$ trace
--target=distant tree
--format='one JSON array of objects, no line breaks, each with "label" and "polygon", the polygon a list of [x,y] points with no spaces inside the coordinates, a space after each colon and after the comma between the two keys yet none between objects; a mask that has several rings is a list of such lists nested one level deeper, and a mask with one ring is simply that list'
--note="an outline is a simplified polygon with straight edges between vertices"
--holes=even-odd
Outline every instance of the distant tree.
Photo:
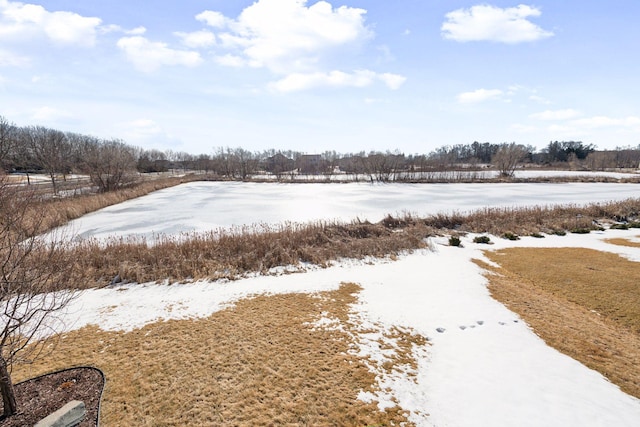
[{"label": "distant tree", "polygon": [[569,161],[570,154],[575,154],[575,159],[584,160],[591,153],[595,151],[595,146],[592,144],[585,144],[580,141],[552,141],[542,150],[546,155],[546,159],[548,163],[561,162],[565,162]]},{"label": "distant tree", "polygon": [[24,130],[29,146],[30,151],[36,163],[48,174],[52,184],[54,194],[58,193],[58,176],[63,174],[63,180],[70,171],[70,162],[73,157],[72,152],[72,147],[67,138],[64,132],[40,126],[31,126]]},{"label": "distant tree", "polygon": [[85,144],[82,151],[83,167],[84,172],[88,174],[93,184],[102,192],[112,191],[130,183],[136,180],[136,165],[137,161],[136,156],[135,149],[118,140],[101,141],[88,139]]},{"label": "distant tree", "polygon": [[3,400],[5,417],[9,417],[17,412],[18,406],[10,373],[12,365],[17,362],[29,362],[42,354],[45,342],[37,340],[40,335],[47,335],[56,331],[59,324],[58,314],[76,296],[76,292],[66,289],[70,278],[75,274],[73,261],[66,250],[64,236],[41,238],[38,234],[42,229],[42,215],[34,215],[32,211],[35,200],[34,194],[25,189],[10,186],[0,177],[0,392]]},{"label": "distant tree", "polygon": [[151,150],[141,150],[138,157],[137,163],[137,167],[138,171],[143,173],[162,172],[167,172],[169,163],[165,153],[161,151],[156,149]]},{"label": "distant tree", "polygon": [[492,159],[492,162],[498,170],[500,175],[504,177],[512,177],[517,166],[527,156],[528,152],[527,148],[523,145],[513,143],[506,143],[502,144]]},{"label": "distant tree", "polygon": [[2,116],[0,116],[0,172],[7,170],[10,164],[10,157],[13,153],[16,142],[17,134],[17,130],[15,125],[9,122]]}]

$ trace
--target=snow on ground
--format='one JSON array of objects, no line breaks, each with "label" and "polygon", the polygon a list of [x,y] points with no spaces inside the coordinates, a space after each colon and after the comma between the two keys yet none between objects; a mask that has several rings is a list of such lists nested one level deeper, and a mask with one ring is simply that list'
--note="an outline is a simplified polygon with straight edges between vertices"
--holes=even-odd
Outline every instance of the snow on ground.
[{"label": "snow on ground", "polygon": [[[599,374],[549,347],[515,314],[490,297],[482,271],[470,260],[483,257],[481,250],[518,246],[556,247],[579,246],[620,253],[632,259],[640,260],[640,249],[615,246],[604,242],[607,237],[636,237],[638,230],[611,230],[587,235],[547,236],[543,239],[523,238],[519,241],[509,241],[493,237],[494,246],[472,244],[472,236],[463,237],[464,248],[449,247],[446,238],[436,238],[430,243],[434,250],[425,250],[390,261],[367,263],[346,260],[326,269],[312,269],[304,273],[253,277],[233,282],[202,282],[187,284],[151,284],[118,286],[113,288],[85,291],[70,307],[69,319],[75,319],[72,329],[91,323],[110,330],[131,330],[158,319],[203,317],[250,295],[295,292],[312,292],[336,289],[343,282],[356,282],[363,287],[359,302],[354,308],[362,322],[409,328],[429,338],[431,344],[415,352],[420,356],[417,376],[412,378],[400,373],[380,375],[378,379],[384,391],[377,397],[383,407],[393,395],[403,408],[411,412],[411,420],[422,426],[640,426],[640,401],[622,392]],[[375,355],[376,347],[367,344],[364,336],[361,352]]]},{"label": "snow on ground", "polygon": [[[344,260],[327,269],[310,268],[304,273],[252,277],[234,282],[200,282],[185,284],[133,284],[86,291],[70,306],[66,323],[68,330],[94,323],[107,330],[131,330],[160,319],[205,317],[242,298],[264,293],[313,292],[337,289],[342,282],[354,282],[363,286],[355,316],[365,325],[407,327],[429,338],[431,345],[415,350],[420,359],[416,377],[376,370],[382,391],[376,396],[362,394],[362,399],[375,398],[383,407],[394,398],[411,414],[411,419],[422,426],[640,426],[640,400],[627,396],[599,374],[545,345],[520,318],[490,297],[481,269],[470,260],[483,257],[481,250],[521,246],[537,247],[578,246],[613,252],[640,262],[640,249],[607,244],[604,240],[610,237],[638,238],[638,230],[612,230],[584,235],[548,236],[544,239],[524,238],[516,242],[493,237],[493,246],[471,244],[472,236],[463,237],[464,248],[448,247],[446,237],[431,240],[432,251],[426,250],[402,257],[397,261],[360,262]],[[326,219],[355,219],[380,220],[385,215],[406,212],[425,214],[456,211],[464,212],[488,206],[523,206],[608,201],[640,196],[639,185],[567,183],[563,184],[322,184],[192,183],[160,191],[87,215],[69,226],[81,237],[169,234],[259,223],[271,224]],[[359,352],[381,361],[383,355],[371,337],[360,336]],[[326,327],[335,327],[328,318]]]},{"label": "snow on ground", "polygon": [[456,211],[466,212],[487,206],[507,207],[574,203],[579,204],[617,200],[640,196],[640,187],[636,184],[603,183],[451,184],[368,184],[364,183],[330,184],[313,183],[309,184],[194,182],[163,190],[92,213],[70,223],[68,230],[79,238],[136,235],[152,239],[154,234],[177,234],[183,232],[200,231],[259,223],[278,224],[286,221],[295,222],[336,219],[349,221],[358,218],[377,222],[387,214],[400,214],[404,212],[422,215]]}]

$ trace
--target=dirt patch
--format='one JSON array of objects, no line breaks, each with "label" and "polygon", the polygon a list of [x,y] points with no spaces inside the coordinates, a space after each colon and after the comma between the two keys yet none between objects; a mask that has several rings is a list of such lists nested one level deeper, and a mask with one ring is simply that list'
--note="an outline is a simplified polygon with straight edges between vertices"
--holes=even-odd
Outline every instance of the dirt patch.
[{"label": "dirt patch", "polygon": [[31,426],[62,407],[72,400],[78,400],[84,402],[86,409],[85,418],[77,427],[97,427],[98,420],[100,400],[104,384],[103,374],[98,369],[87,367],[81,367],[52,373],[22,382],[16,385],[15,389],[19,412],[10,418],[0,421],[0,427],[16,427]]},{"label": "dirt patch", "polygon": [[[350,307],[356,300],[359,286],[348,284],[333,292],[263,296],[240,301],[235,306],[219,312],[205,319],[158,322],[128,333],[106,332],[92,326],[64,335],[50,357],[27,366],[17,366],[13,373],[16,380],[73,363],[90,364],[104,370],[107,380],[102,406],[101,424],[111,426],[143,426],[296,425],[385,426],[402,424],[410,426],[405,413],[397,406],[381,412],[375,402],[365,403],[357,399],[359,392],[377,392],[376,377],[367,367],[367,361],[353,355],[354,339],[348,330]],[[329,328],[316,326],[322,318],[340,320],[339,324]]]},{"label": "dirt patch", "polygon": [[640,285],[640,270],[638,264],[616,255],[588,249],[564,248],[512,248],[493,252],[487,250],[486,255],[490,260],[499,264],[501,268],[495,268],[481,261],[475,261],[482,267],[495,274],[488,274],[489,288],[493,297],[521,316],[547,344],[601,373],[627,393],[640,398]]}]

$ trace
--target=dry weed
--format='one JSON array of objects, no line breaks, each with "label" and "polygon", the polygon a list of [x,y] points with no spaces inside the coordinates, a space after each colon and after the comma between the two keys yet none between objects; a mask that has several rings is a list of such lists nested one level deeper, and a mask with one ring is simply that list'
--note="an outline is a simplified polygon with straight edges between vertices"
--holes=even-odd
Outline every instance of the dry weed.
[{"label": "dry weed", "polygon": [[601,373],[627,393],[640,398],[640,288],[640,271],[638,264],[613,254],[588,249],[562,248],[533,249],[529,248],[512,248],[486,254],[489,259],[499,264],[501,268],[497,269],[483,262],[477,261],[483,268],[500,274],[489,276],[491,295],[522,317],[540,337],[553,347]]}]

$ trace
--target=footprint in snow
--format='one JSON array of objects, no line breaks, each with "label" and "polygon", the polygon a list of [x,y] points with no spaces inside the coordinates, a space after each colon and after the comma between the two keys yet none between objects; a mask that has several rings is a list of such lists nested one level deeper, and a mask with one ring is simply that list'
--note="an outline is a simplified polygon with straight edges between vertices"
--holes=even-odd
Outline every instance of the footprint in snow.
[{"label": "footprint in snow", "polygon": [[440,327],[435,330],[440,333],[443,333],[447,330],[444,328]]}]

